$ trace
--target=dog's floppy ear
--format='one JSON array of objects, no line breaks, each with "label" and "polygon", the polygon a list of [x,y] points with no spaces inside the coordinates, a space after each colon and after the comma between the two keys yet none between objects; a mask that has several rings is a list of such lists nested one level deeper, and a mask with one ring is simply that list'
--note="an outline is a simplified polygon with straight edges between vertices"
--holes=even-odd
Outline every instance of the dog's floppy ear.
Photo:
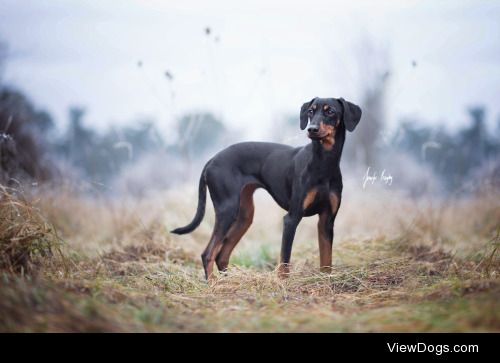
[{"label": "dog's floppy ear", "polygon": [[310,101],[303,104],[300,111],[300,126],[301,130],[304,130],[306,127],[308,123],[308,114],[307,116],[308,110],[309,108],[316,98],[316,97]]},{"label": "dog's floppy ear", "polygon": [[358,106],[339,97],[338,101],[340,101],[343,107],[343,121],[345,126],[348,131],[352,132],[356,127],[360,120],[362,113],[361,108]]}]

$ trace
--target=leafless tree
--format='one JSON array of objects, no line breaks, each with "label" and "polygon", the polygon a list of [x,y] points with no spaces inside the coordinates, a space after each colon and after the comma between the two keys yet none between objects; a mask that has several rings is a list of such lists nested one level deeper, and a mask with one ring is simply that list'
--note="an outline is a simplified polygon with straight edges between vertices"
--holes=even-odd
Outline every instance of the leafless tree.
[{"label": "leafless tree", "polygon": [[391,68],[388,49],[382,46],[376,45],[374,41],[369,38],[365,38],[359,44],[356,50],[357,68],[357,72],[359,76],[359,87],[361,91],[361,105],[363,112],[362,120],[356,130],[351,136],[353,141],[348,144],[346,151],[347,157],[355,160],[357,164],[374,167],[378,167],[378,148],[385,125],[385,100],[388,83],[391,73]]}]

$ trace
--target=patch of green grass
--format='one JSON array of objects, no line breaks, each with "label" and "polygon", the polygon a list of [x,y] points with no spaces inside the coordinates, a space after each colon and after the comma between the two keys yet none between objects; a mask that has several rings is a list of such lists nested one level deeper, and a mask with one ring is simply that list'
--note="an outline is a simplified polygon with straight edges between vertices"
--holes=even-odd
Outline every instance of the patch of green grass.
[{"label": "patch of green grass", "polygon": [[147,324],[159,324],[162,322],[163,318],[163,312],[164,308],[162,307],[156,307],[158,308],[146,306],[143,308],[138,310],[135,315],[136,319],[137,319],[141,322]]},{"label": "patch of green grass", "polygon": [[259,270],[263,270],[268,271],[272,270],[276,267],[277,261],[277,256],[269,245],[263,244],[256,248],[243,251],[236,251],[232,257],[230,263],[238,266],[248,268],[253,268]]}]

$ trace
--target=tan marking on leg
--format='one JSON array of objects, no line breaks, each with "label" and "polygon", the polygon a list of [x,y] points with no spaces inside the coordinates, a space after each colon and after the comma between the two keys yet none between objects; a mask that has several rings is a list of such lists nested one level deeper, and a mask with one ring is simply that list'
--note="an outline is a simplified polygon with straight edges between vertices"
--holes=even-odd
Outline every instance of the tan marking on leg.
[{"label": "tan marking on leg", "polygon": [[215,244],[209,256],[208,265],[207,272],[208,270],[208,280],[213,280],[214,275],[213,274],[213,266],[215,262],[215,258],[218,254],[222,247],[223,238],[218,238],[220,239],[216,240]]},{"label": "tan marking on leg", "polygon": [[215,226],[212,235],[206,248],[203,254],[205,257],[204,266],[206,277],[207,279],[211,279],[213,270],[213,265],[215,260],[216,252],[218,252],[221,246],[223,236],[220,236],[219,228],[220,229],[216,219]]},{"label": "tan marking on leg", "polygon": [[216,258],[216,260],[219,271],[223,271],[227,269],[231,253],[251,225],[253,220],[254,212],[253,194],[259,185],[256,184],[248,184],[242,188],[240,195],[240,207],[237,219],[233,224],[224,239],[222,247]]},{"label": "tan marking on leg", "polygon": [[305,198],[303,202],[303,208],[304,210],[308,208],[312,203],[314,200],[316,196],[317,191],[316,189],[312,189],[307,193]]},{"label": "tan marking on leg", "polygon": [[289,264],[281,263],[280,263],[278,267],[278,277],[282,279],[288,278],[290,273],[290,268]]},{"label": "tan marking on leg", "polygon": [[334,215],[337,213],[339,206],[339,200],[336,194],[332,193],[331,192],[329,196],[330,202],[331,210]]},{"label": "tan marking on leg", "polygon": [[329,216],[328,212],[320,214],[317,227],[318,227],[318,241],[320,257],[320,271],[322,272],[331,273],[332,257],[332,244],[328,237],[326,229],[326,224]]}]

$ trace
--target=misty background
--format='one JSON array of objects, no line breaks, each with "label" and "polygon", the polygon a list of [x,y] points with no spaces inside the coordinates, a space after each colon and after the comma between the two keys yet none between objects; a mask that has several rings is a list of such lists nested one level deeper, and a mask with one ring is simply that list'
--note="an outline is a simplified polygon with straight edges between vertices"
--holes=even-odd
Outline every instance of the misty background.
[{"label": "misty background", "polygon": [[500,187],[500,42],[500,1],[359,1],[355,2],[315,1],[304,3],[279,1],[238,4],[229,1],[185,2],[156,1],[42,2],[3,0],[0,4],[0,182],[6,185],[56,183],[69,179],[86,183],[94,190],[142,196],[149,191],[170,188],[197,178],[203,165],[216,151],[232,143],[248,140],[274,141],[298,146],[310,142],[297,125],[300,106],[314,97],[342,97],[363,107],[363,118],[354,133],[348,134],[342,161],[344,175],[360,187],[368,167],[379,176],[383,169],[394,178],[390,187],[417,196],[427,193],[461,194],[474,192],[486,186]]}]

